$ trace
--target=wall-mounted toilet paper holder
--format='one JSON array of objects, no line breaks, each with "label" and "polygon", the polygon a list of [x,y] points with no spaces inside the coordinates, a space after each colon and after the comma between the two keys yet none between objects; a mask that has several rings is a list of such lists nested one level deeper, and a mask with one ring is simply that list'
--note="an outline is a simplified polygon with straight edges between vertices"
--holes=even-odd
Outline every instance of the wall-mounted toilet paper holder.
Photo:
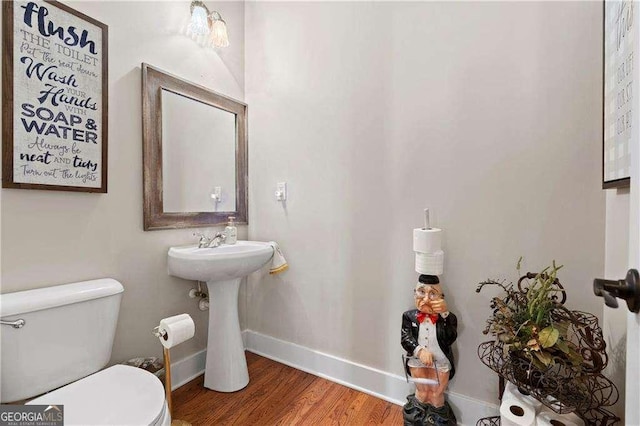
[{"label": "wall-mounted toilet paper holder", "polygon": [[629,269],[625,278],[621,280],[616,280],[594,279],[593,287],[593,291],[596,296],[603,297],[606,305],[612,308],[618,308],[618,302],[616,298],[625,299],[630,311],[636,313],[640,312],[640,275],[637,269]]}]

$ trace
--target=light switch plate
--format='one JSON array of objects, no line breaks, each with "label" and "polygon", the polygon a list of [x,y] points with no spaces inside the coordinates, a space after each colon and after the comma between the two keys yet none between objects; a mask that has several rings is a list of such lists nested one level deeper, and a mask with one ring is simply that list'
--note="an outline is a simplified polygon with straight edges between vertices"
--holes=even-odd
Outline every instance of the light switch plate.
[{"label": "light switch plate", "polygon": [[220,186],[216,186],[211,194],[211,198],[216,202],[220,202],[221,200],[222,190]]},{"label": "light switch plate", "polygon": [[277,184],[277,189],[275,193],[277,202],[278,201],[285,201],[287,197],[287,186],[286,182],[280,182],[278,183]]}]

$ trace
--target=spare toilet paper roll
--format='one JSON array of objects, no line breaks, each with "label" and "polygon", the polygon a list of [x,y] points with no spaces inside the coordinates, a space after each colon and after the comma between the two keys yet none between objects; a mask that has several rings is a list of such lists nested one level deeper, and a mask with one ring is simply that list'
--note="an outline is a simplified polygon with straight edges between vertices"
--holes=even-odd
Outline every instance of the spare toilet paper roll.
[{"label": "spare toilet paper roll", "polygon": [[536,415],[535,410],[532,406],[517,398],[507,399],[503,399],[500,409],[500,421],[502,426],[532,426],[536,424]]},{"label": "spare toilet paper roll", "polygon": [[537,425],[548,426],[583,426],[584,423],[575,413],[559,414],[545,409],[540,412],[537,417]]},{"label": "spare toilet paper roll", "polygon": [[444,256],[444,252],[440,250],[434,253],[415,253],[415,269],[419,274],[432,275],[443,275]]},{"label": "spare toilet paper roll", "polygon": [[165,348],[171,348],[193,337],[195,333],[195,325],[191,317],[187,314],[184,314],[167,318],[160,320],[159,331],[162,335],[158,338]]},{"label": "spare toilet paper roll", "polygon": [[516,385],[508,381],[507,380],[506,384],[502,399],[511,399],[516,398],[525,402],[533,407],[536,413],[539,413],[543,405],[540,401],[531,396],[521,392]]},{"label": "spare toilet paper roll", "polygon": [[422,228],[417,228],[413,230],[413,251],[420,253],[434,253],[441,250],[442,230],[438,228],[432,228],[428,229]]}]

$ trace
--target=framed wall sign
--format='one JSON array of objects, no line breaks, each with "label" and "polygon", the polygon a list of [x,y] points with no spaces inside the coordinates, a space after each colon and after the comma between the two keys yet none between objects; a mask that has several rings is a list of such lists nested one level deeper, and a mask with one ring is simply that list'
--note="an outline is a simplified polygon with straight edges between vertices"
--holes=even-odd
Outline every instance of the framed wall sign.
[{"label": "framed wall sign", "polygon": [[2,68],[3,90],[2,109],[3,118],[2,141],[3,171],[2,182],[3,188],[39,189],[107,193],[108,101],[108,26],[55,1],[2,1],[3,47]]},{"label": "framed wall sign", "polygon": [[[637,105],[633,100],[635,40],[636,36],[636,31],[633,24],[634,5],[632,1],[604,1],[603,87],[603,189],[630,186],[630,150],[632,146],[632,126],[637,126],[637,112],[633,110],[633,106]],[[632,118],[635,112],[636,118]]]}]

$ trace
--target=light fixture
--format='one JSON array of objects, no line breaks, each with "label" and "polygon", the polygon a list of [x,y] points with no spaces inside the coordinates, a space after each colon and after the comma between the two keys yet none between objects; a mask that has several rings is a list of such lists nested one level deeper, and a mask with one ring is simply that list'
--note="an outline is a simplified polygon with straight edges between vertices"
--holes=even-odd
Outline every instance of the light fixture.
[{"label": "light fixture", "polygon": [[210,42],[216,47],[227,47],[229,44],[226,22],[222,18],[219,12],[215,11],[211,12],[202,1],[194,0],[190,4],[191,18],[187,28],[188,32],[196,36],[203,35],[210,35]]},{"label": "light fixture", "polygon": [[209,34],[210,30],[208,24],[208,18],[209,12],[205,5],[200,1],[192,1],[190,6],[191,14],[191,18],[190,22],[188,26],[188,31],[196,35],[202,35]]},{"label": "light fixture", "polygon": [[209,15],[212,20],[211,29],[211,40],[215,47],[228,47],[229,43],[227,30],[226,23],[218,12],[216,10]]}]

